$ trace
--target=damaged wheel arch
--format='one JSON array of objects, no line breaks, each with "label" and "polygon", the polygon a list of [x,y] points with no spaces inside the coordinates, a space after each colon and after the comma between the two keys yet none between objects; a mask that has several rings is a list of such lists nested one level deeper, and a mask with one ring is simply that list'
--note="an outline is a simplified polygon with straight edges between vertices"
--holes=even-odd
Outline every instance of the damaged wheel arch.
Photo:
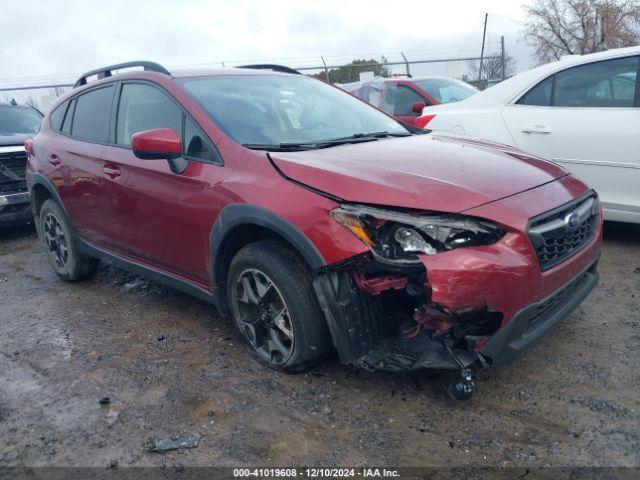
[{"label": "damaged wheel arch", "polygon": [[270,239],[280,240],[283,244],[291,246],[307,264],[311,270],[318,270],[328,265],[317,248],[305,234],[296,227],[293,223],[273,212],[264,208],[248,204],[232,204],[222,210],[212,228],[210,236],[211,254],[210,260],[213,296],[217,299],[222,313],[229,314],[229,309],[226,300],[226,278],[231,260],[237,251],[244,246],[255,241]]}]

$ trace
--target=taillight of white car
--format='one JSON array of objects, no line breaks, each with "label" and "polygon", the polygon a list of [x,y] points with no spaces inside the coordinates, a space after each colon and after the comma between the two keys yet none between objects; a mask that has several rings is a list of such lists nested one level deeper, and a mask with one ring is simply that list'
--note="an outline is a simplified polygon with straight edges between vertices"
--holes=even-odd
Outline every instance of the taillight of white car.
[{"label": "taillight of white car", "polygon": [[420,128],[425,128],[428,123],[435,118],[436,114],[431,114],[429,115],[423,115],[419,117],[415,120],[415,126],[419,127]]}]

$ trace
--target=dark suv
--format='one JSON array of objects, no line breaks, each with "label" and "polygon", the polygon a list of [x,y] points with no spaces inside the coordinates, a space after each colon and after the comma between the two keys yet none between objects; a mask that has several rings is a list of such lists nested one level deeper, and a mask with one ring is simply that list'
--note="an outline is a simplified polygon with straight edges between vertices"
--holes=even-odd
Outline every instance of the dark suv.
[{"label": "dark suv", "polygon": [[[99,69],[85,75],[46,117],[40,133],[29,143],[28,180],[39,231],[57,275],[71,282],[93,274],[98,257],[206,300],[231,317],[253,358],[280,371],[297,372],[313,364],[334,348],[343,362],[372,370],[449,369],[460,373],[451,390],[458,399],[470,397],[475,369],[511,362],[526,347],[545,334],[585,298],[597,281],[596,265],[601,245],[601,217],[596,194],[559,166],[508,147],[447,135],[412,131],[380,111],[337,88],[283,67],[267,66],[210,71],[171,73],[157,64],[142,62]],[[138,65],[146,70],[113,75],[113,70]]]},{"label": "dark suv", "polygon": [[27,223],[32,220],[29,195],[25,178],[26,156],[24,142],[35,134],[40,128],[44,116],[34,107],[18,105],[15,101],[7,104],[0,104],[0,227],[4,227]]}]

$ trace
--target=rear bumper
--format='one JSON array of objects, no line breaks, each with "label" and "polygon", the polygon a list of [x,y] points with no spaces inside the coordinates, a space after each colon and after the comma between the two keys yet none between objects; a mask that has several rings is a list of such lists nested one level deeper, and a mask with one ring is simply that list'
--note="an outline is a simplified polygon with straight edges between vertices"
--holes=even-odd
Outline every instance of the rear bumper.
[{"label": "rear bumper", "polygon": [[545,298],[529,305],[517,312],[505,325],[500,328],[480,350],[481,354],[491,360],[492,365],[501,365],[511,363],[517,359],[523,351],[549,333],[560,321],[571,313],[589,294],[598,283],[597,260],[582,273],[562,288]]},{"label": "rear bumper", "polygon": [[9,226],[24,224],[32,221],[33,217],[31,208],[30,195],[28,192],[21,192],[17,193],[4,194],[0,195],[0,226],[4,227]]}]

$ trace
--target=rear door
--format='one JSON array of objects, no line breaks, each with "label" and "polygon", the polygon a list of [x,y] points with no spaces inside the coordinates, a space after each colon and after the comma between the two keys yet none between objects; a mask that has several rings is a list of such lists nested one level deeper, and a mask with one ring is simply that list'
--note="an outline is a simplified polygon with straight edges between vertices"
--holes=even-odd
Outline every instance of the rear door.
[{"label": "rear door", "polygon": [[108,139],[110,116],[115,86],[111,84],[92,89],[74,98],[68,107],[59,135],[53,135],[47,147],[47,162],[52,166],[49,176],[56,187],[75,227],[84,239],[100,244],[107,243],[108,229],[103,220],[105,206],[100,183],[103,162],[102,157]]},{"label": "rear door", "polygon": [[598,191],[610,219],[621,219],[616,212],[636,213],[640,221],[640,134],[640,110],[638,100],[638,56],[596,62],[569,68],[543,80],[521,97],[516,104],[508,105],[503,108],[503,118],[517,146],[524,150],[560,163]]}]

